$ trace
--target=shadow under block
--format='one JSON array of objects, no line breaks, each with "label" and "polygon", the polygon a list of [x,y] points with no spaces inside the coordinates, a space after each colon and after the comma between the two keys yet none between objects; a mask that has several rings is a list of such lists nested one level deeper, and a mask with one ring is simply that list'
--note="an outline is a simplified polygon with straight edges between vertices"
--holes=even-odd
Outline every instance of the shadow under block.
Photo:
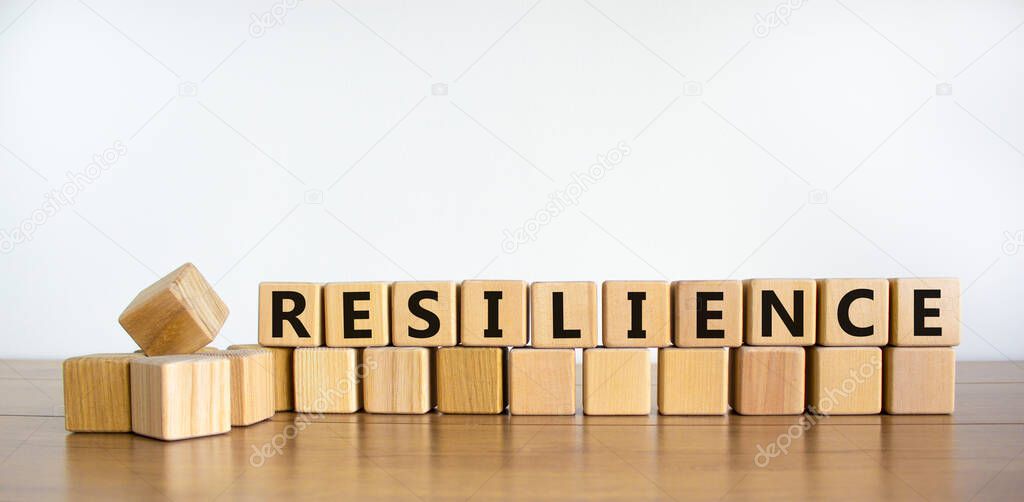
[{"label": "shadow under block", "polygon": [[294,349],[289,347],[264,347],[256,344],[230,345],[227,350],[264,350],[272,353],[273,363],[273,376],[275,388],[274,402],[276,411],[291,411],[294,407],[294,380],[293,367]]},{"label": "shadow under block", "polygon": [[732,350],[730,384],[730,406],[738,413],[744,415],[792,415],[799,414],[805,409],[805,349],[798,347],[760,347],[742,346]]},{"label": "shadow under block", "polygon": [[886,345],[889,339],[889,281],[885,279],[818,279],[818,302],[817,319],[818,323],[817,344],[823,346],[847,346],[878,347]]},{"label": "shadow under block", "polygon": [[415,346],[430,347],[453,346],[457,344],[458,304],[458,286],[456,282],[450,281],[424,282],[415,281],[411,282],[395,282],[392,286],[391,302],[392,314],[392,344],[396,346]]},{"label": "shadow under block", "polygon": [[228,308],[193,264],[186,263],[139,293],[119,317],[120,324],[146,355],[190,354],[209,344],[217,335],[228,315]]},{"label": "shadow under block", "polygon": [[605,281],[602,285],[602,345],[606,347],[663,347],[671,345],[671,285],[665,281]]},{"label": "shadow under block", "polygon": [[229,361],[231,372],[231,426],[247,426],[271,418],[275,412],[275,371],[273,354],[267,350],[246,350],[231,350],[199,354],[206,357],[222,357]]},{"label": "shadow under block", "polygon": [[956,346],[960,343],[961,293],[959,279],[953,278],[899,278],[890,280],[891,318],[890,345],[907,347],[918,346]]},{"label": "shadow under block", "polygon": [[363,373],[360,369],[362,349],[349,348],[312,347],[314,348],[296,348],[294,354],[295,411],[309,413],[356,413],[362,406],[361,377]]},{"label": "shadow under block", "polygon": [[141,435],[164,440],[176,440],[225,433],[231,429],[231,371],[229,359],[222,357],[183,355],[132,359],[130,364],[131,388],[132,431]]},{"label": "shadow under block", "polygon": [[390,284],[383,282],[363,282],[359,283],[328,283],[323,288],[325,342],[328,347],[360,347],[387,346],[390,341],[389,308]]},{"label": "shadow under block", "polygon": [[509,410],[512,415],[574,415],[576,411],[575,349],[552,349],[514,348],[509,353]]},{"label": "shadow under block", "polygon": [[588,415],[648,415],[651,410],[650,396],[651,392],[651,367],[647,348],[591,348],[583,351],[583,399],[584,413]]},{"label": "shadow under block", "polygon": [[402,414],[425,414],[433,408],[432,383],[432,349],[420,347],[372,347],[364,350],[363,357],[366,372],[363,379],[364,409],[369,413]]},{"label": "shadow under block", "polygon": [[437,372],[437,407],[440,412],[450,414],[499,414],[505,409],[506,401],[505,379],[506,349],[495,347],[444,347],[437,350],[436,358]]},{"label": "shadow under block", "polygon": [[761,346],[810,346],[816,343],[816,281],[812,279],[752,279],[744,282],[744,320],[745,330],[744,343],[748,345]]},{"label": "shadow under block", "polygon": [[459,320],[461,345],[470,346],[520,347],[528,344],[528,286],[525,281],[511,280],[468,280],[462,282],[459,293],[460,301]]},{"label": "shadow under block", "polygon": [[75,357],[67,359],[63,362],[63,386],[66,430],[73,432],[131,432],[131,405],[129,364],[131,360],[143,357],[142,354],[132,354],[99,354]]},{"label": "shadow under block", "polygon": [[260,345],[270,347],[318,347],[323,345],[322,307],[322,285],[315,283],[264,282],[259,285],[258,341]]},{"label": "shadow under block", "polygon": [[661,348],[658,353],[658,410],[663,415],[725,415],[728,411],[729,347],[692,348],[673,348]]},{"label": "shadow under block", "polygon": [[677,281],[673,283],[674,327],[673,343],[679,347],[739,347],[743,341],[743,282],[738,280],[727,280],[721,281],[708,280],[704,281]]},{"label": "shadow under block", "polygon": [[886,347],[883,354],[884,408],[887,414],[950,414],[954,412],[955,392],[955,349],[948,347]]},{"label": "shadow under block", "polygon": [[882,349],[877,347],[812,347],[807,349],[807,406],[816,413],[827,415],[867,415],[880,413],[882,405]]},{"label": "shadow under block", "polygon": [[596,284],[592,282],[535,282],[530,285],[531,330],[532,346],[538,348],[589,348],[597,346],[597,291]]}]

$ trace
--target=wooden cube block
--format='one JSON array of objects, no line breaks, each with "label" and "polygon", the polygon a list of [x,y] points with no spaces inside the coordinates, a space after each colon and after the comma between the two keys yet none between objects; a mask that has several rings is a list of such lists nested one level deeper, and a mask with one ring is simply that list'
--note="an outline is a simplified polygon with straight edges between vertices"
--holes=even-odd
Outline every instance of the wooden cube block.
[{"label": "wooden cube block", "polygon": [[437,350],[437,407],[439,412],[451,414],[499,414],[505,409],[505,362],[506,353],[504,348],[490,347],[444,347]]},{"label": "wooden cube block", "polygon": [[65,429],[72,432],[131,432],[130,378],[129,365],[130,361],[144,356],[140,354],[95,354],[66,359],[63,363],[63,383],[65,414]]},{"label": "wooden cube block", "polygon": [[294,407],[294,376],[293,369],[294,349],[289,347],[264,347],[256,344],[229,345],[228,350],[265,350],[271,353],[274,363],[272,368],[275,387],[274,401],[275,405],[275,411],[291,411]]},{"label": "wooden cube block", "polygon": [[948,347],[885,347],[883,357],[884,407],[887,414],[950,414],[954,412],[955,394],[955,350]]},{"label": "wooden cube block", "polygon": [[666,415],[722,415],[728,413],[729,351],[728,347],[680,348],[660,348],[658,355],[658,408],[660,413]]},{"label": "wooden cube block", "polygon": [[738,280],[705,281],[677,281],[673,283],[674,307],[674,344],[679,347],[739,347],[743,340],[743,282]]},{"label": "wooden cube block", "polygon": [[807,406],[818,413],[829,415],[856,415],[877,414],[881,412],[882,398],[882,349],[877,347],[812,347],[807,349]]},{"label": "wooden cube block", "polygon": [[193,264],[186,263],[139,293],[119,317],[120,324],[146,355],[188,354],[196,351],[210,343],[217,335],[228,315],[228,308]]},{"label": "wooden cube block", "polygon": [[516,348],[509,352],[509,410],[512,415],[574,415],[576,411],[575,349],[550,349]]},{"label": "wooden cube block", "polygon": [[390,284],[383,282],[359,282],[357,283],[330,283],[325,285],[323,290],[324,304],[325,340],[328,347],[360,347],[387,346],[390,341],[390,327],[389,323],[390,313]]},{"label": "wooden cube block", "polygon": [[596,284],[592,282],[534,282],[530,287],[532,346],[539,348],[578,348],[597,347],[597,303]]},{"label": "wooden cube block", "polygon": [[360,369],[362,349],[351,348],[313,347],[311,348],[297,348],[294,353],[295,405],[295,412],[318,413],[355,413],[362,407],[361,377],[364,373]]},{"label": "wooden cube block", "polygon": [[456,282],[450,281],[426,282],[417,281],[413,282],[395,282],[392,287],[392,343],[396,346],[417,346],[428,347],[453,346],[457,344],[457,305],[458,287]]},{"label": "wooden cube block", "polygon": [[798,347],[760,347],[742,346],[736,349],[732,349],[730,405],[737,413],[745,415],[789,415],[801,413],[805,407],[805,349]]},{"label": "wooden cube block", "polygon": [[584,413],[588,415],[648,415],[651,410],[651,366],[647,348],[591,348],[583,351],[583,399]]},{"label": "wooden cube block", "polygon": [[891,318],[891,346],[959,346],[961,312],[960,297],[961,293],[959,279],[953,278],[899,278],[890,280]]},{"label": "wooden cube block", "polygon": [[818,302],[817,319],[818,323],[817,344],[824,346],[883,346],[888,343],[889,333],[889,282],[885,279],[818,279]]},{"label": "wooden cube block", "polygon": [[528,330],[527,326],[528,306],[527,297],[528,287],[526,281],[512,280],[468,280],[461,283],[459,320],[460,328],[460,344],[467,346],[497,346],[520,347],[528,344]]},{"label": "wooden cube block", "polygon": [[314,283],[263,282],[259,286],[259,315],[258,338],[260,345],[270,347],[317,347],[323,345],[322,306],[322,285]]},{"label": "wooden cube block", "polygon": [[231,368],[228,358],[188,355],[135,358],[130,363],[132,424],[132,431],[138,434],[162,440],[173,440],[204,436],[228,432],[231,427]]},{"label": "wooden cube block", "polygon": [[373,347],[365,349],[363,354],[365,370],[363,385],[365,411],[369,413],[404,414],[421,414],[429,412],[434,406],[433,393],[432,349],[420,347]]},{"label": "wooden cube block", "polygon": [[271,418],[275,412],[275,364],[273,354],[267,350],[229,350],[195,354],[206,357],[223,357],[229,360],[231,375],[231,426],[247,426]]},{"label": "wooden cube block", "polygon": [[602,285],[602,344],[607,347],[662,347],[671,345],[671,307],[670,284],[665,281],[605,281]]},{"label": "wooden cube block", "polygon": [[762,346],[808,346],[816,344],[816,282],[812,279],[752,279],[744,282],[745,334],[744,342],[749,345]]}]

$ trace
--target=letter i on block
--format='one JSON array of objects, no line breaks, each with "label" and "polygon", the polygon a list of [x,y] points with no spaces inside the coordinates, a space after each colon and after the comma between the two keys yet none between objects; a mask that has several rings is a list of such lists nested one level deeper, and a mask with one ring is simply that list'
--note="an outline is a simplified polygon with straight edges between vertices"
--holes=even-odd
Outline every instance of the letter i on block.
[{"label": "letter i on block", "polygon": [[379,282],[362,282],[360,283],[331,283],[324,285],[324,303],[325,341],[328,347],[360,347],[387,346],[390,340],[389,317],[389,283]]},{"label": "letter i on block", "polygon": [[891,345],[903,347],[942,346],[959,346],[960,336],[960,287],[959,280],[955,278],[899,278],[890,280],[891,306]]},{"label": "letter i on block", "polygon": [[267,282],[259,284],[259,318],[258,337],[260,345],[271,347],[315,347],[323,345],[322,314],[321,299],[322,285],[313,283],[292,283]]},{"label": "letter i on block", "polygon": [[469,280],[461,282],[459,321],[460,329],[460,344],[468,346],[522,347],[528,343],[528,329],[527,324],[528,306],[527,297],[528,287],[526,281],[510,280]]},{"label": "letter i on block", "polygon": [[818,281],[818,309],[817,313],[818,325],[817,344],[824,346],[849,346],[876,347],[886,345],[889,339],[889,282],[885,279],[824,279]]},{"label": "letter i on block", "polygon": [[664,281],[605,281],[602,285],[602,322],[603,345],[607,347],[664,347],[671,344],[671,299],[669,283]]},{"label": "letter i on block", "polygon": [[392,343],[396,346],[414,346],[431,347],[454,346],[457,342],[457,308],[458,284],[452,281],[424,282],[395,282],[392,286]]},{"label": "letter i on block", "polygon": [[595,282],[535,282],[530,285],[531,306],[532,346],[538,348],[589,348],[597,346],[597,292]]},{"label": "letter i on block", "polygon": [[752,279],[744,282],[745,330],[745,343],[749,345],[774,346],[810,346],[816,343],[816,281],[812,279]]},{"label": "letter i on block", "polygon": [[674,344],[678,347],[739,347],[743,341],[743,282],[738,280],[677,281],[672,285],[674,298]]}]

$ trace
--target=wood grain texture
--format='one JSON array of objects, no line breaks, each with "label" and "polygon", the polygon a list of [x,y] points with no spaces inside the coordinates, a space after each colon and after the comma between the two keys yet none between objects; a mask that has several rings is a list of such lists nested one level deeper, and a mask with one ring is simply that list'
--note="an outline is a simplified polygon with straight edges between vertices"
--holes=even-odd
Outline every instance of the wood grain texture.
[{"label": "wood grain texture", "polygon": [[[743,282],[738,280],[703,280],[701,281],[677,281],[673,283],[674,344],[679,347],[739,347],[743,341]],[[707,327],[702,337],[698,337],[698,329],[701,325]],[[698,302],[698,294],[707,301],[702,312],[701,308],[702,302]]]},{"label": "wood grain texture", "polygon": [[[744,343],[748,345],[763,346],[810,346],[816,343],[816,310],[817,306],[816,293],[816,281],[812,279],[751,279],[744,282],[744,322],[745,330]],[[774,295],[782,306],[782,312],[769,306],[763,300],[765,294]],[[792,332],[783,320],[782,315],[791,316],[799,328]],[[762,321],[766,311],[769,311],[771,321],[767,323]]]},{"label": "wood grain texture", "polygon": [[807,349],[807,406],[816,411],[828,415],[863,415],[880,413],[882,406],[882,349],[877,347],[812,347]]},{"label": "wood grain texture", "polygon": [[362,406],[362,387],[360,366],[364,349],[353,348],[311,347],[294,349],[295,412],[312,413],[356,413]]},{"label": "wood grain texture", "polygon": [[274,400],[275,406],[275,411],[291,411],[294,407],[294,373],[293,369],[294,349],[289,347],[264,347],[257,344],[230,345],[227,350],[265,350],[271,353],[273,360],[273,374],[275,390]]},{"label": "wood grain texture", "polygon": [[134,354],[96,354],[69,358],[63,362],[63,380],[65,423],[66,430],[74,432],[131,432],[130,361],[143,356]]},{"label": "wood grain texture", "polygon": [[883,354],[884,408],[888,414],[950,414],[954,412],[955,402],[955,349],[947,347],[886,347]]},{"label": "wood grain texture", "polygon": [[[324,304],[325,341],[328,347],[362,347],[387,346],[390,342],[390,283],[382,282],[327,283],[323,288]],[[346,337],[345,325],[347,316],[351,316],[350,324],[351,330]],[[346,309],[346,301],[350,302],[349,313]]]},{"label": "wood grain texture", "polygon": [[[592,282],[535,282],[530,285],[531,330],[532,346],[538,348],[581,348],[596,347],[598,339],[597,330],[597,291],[596,284]],[[557,317],[554,306],[556,292],[561,294],[563,308],[559,310],[562,320],[560,327],[564,329],[561,334],[569,337],[556,338],[555,322]]]},{"label": "wood grain texture", "polygon": [[[877,347],[887,345],[889,338],[889,281],[885,279],[856,278],[852,279],[818,279],[817,344],[824,346],[848,346]],[[844,327],[840,319],[847,321],[853,325]],[[852,328],[853,332],[846,330]]]},{"label": "wood grain texture", "polygon": [[[411,346],[430,347],[453,346],[458,343],[458,284],[453,281],[408,281],[406,282],[395,282],[392,286],[391,306],[392,310],[392,344],[396,346]],[[437,325],[433,330],[427,319],[413,313],[414,308],[424,310],[427,317],[436,316]]]},{"label": "wood grain texture", "polygon": [[552,349],[514,348],[509,353],[509,410],[512,415],[574,415],[576,411],[576,362],[574,349]]},{"label": "wood grain texture", "polygon": [[[259,284],[258,340],[260,345],[268,347],[318,347],[324,345],[323,328],[322,286],[316,283],[264,282]],[[274,322],[274,308],[278,308],[284,313],[293,313],[296,324],[282,318],[279,323]],[[275,303],[274,299],[275,293],[298,295],[299,302],[284,298]],[[275,324],[279,325],[279,337],[274,336]]]},{"label": "wood grain texture", "polygon": [[[955,346],[960,344],[961,292],[959,278],[897,278],[890,280],[890,312],[891,322],[890,345],[904,347]],[[915,292],[923,294],[933,292],[940,297],[923,299],[922,312],[925,316],[920,326],[915,327]]]},{"label": "wood grain texture", "polygon": [[651,371],[648,350],[643,348],[591,348],[583,351],[583,406],[585,415],[648,415],[651,409]]},{"label": "wood grain texture", "polygon": [[437,411],[448,414],[495,414],[503,412],[506,405],[505,375],[506,365],[506,349],[495,347],[444,347],[437,350],[436,358],[437,372]]},{"label": "wood grain texture", "polygon": [[179,355],[132,359],[130,364],[131,388],[132,431],[138,434],[162,440],[176,440],[225,433],[231,429],[231,368],[227,358],[206,356]]},{"label": "wood grain texture", "polygon": [[374,347],[365,349],[363,354],[365,369],[363,384],[364,398],[364,409],[369,413],[394,414],[421,414],[429,412],[434,407],[433,384],[433,349],[420,347]]},{"label": "wood grain texture", "polygon": [[661,348],[658,353],[658,411],[664,415],[723,415],[728,412],[729,374],[729,351],[728,347],[673,348]]},{"label": "wood grain texture", "polygon": [[731,351],[731,375],[730,406],[738,413],[745,415],[789,415],[801,413],[805,407],[805,349],[798,347],[760,347],[742,346]]},{"label": "wood grain texture", "polygon": [[119,323],[148,356],[192,353],[207,345],[216,337],[228,315],[228,308],[193,264],[186,263],[140,292],[119,317]]},{"label": "wood grain texture", "polygon": [[271,418],[275,412],[275,366],[273,354],[267,350],[240,350],[236,349],[209,353],[200,353],[195,355],[210,357],[223,357],[229,360],[231,371],[231,426],[247,426]]},{"label": "wood grain texture", "polygon": [[[668,281],[605,281],[602,285],[602,345],[608,347],[663,347],[671,345],[671,287]],[[632,331],[634,325],[633,304],[629,295],[640,295],[637,301],[640,305],[640,332]],[[631,331],[635,336],[630,336]]]},{"label": "wood grain texture", "polygon": [[[515,280],[468,280],[462,282],[459,293],[460,299],[459,321],[460,329],[459,344],[466,346],[520,347],[528,344],[528,286],[525,281]],[[484,295],[501,295],[497,300],[498,310],[497,327],[501,336],[488,336],[490,323],[488,312],[490,302]]]}]

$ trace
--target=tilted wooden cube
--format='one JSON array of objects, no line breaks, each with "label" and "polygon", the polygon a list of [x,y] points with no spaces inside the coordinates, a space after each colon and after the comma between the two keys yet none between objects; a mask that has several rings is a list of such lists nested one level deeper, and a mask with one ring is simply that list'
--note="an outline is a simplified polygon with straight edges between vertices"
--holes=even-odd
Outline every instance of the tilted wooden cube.
[{"label": "tilted wooden cube", "polygon": [[885,346],[889,339],[889,281],[885,279],[818,279],[818,303],[817,318],[818,322],[817,343],[823,346]]},{"label": "tilted wooden cube", "polygon": [[813,412],[829,415],[854,415],[877,414],[881,412],[882,402],[882,349],[877,347],[812,347],[807,349],[807,405]]},{"label": "tilted wooden cube", "polygon": [[677,281],[672,284],[674,299],[674,344],[679,347],[739,347],[743,340],[743,282],[738,280],[704,281]]},{"label": "tilted wooden cube", "polygon": [[295,394],[295,411],[310,413],[356,413],[362,406],[362,387],[360,367],[363,349],[353,348],[313,347],[295,349],[294,356]]},{"label": "tilted wooden cube", "polygon": [[459,295],[460,299],[459,321],[460,329],[460,344],[466,346],[520,347],[527,345],[528,339],[528,286],[525,281],[515,280],[468,280],[462,282]]},{"label": "tilted wooden cube", "polygon": [[275,405],[275,411],[291,411],[294,407],[294,375],[293,370],[294,348],[286,347],[264,347],[257,344],[230,345],[227,350],[264,350],[271,353],[274,363],[272,368],[275,387],[274,401]]},{"label": "tilted wooden cube", "polygon": [[956,346],[960,343],[961,293],[959,279],[953,278],[899,278],[890,280],[891,307],[890,311],[891,321],[890,345],[903,347],[944,346]]},{"label": "tilted wooden cube", "polygon": [[591,348],[583,351],[583,401],[584,413],[588,415],[648,415],[651,410],[651,365],[648,350],[643,348]]},{"label": "tilted wooden cube", "polygon": [[328,283],[323,288],[324,304],[325,341],[328,347],[362,347],[387,346],[390,341],[390,284],[385,282],[354,282],[350,283]]},{"label": "tilted wooden cube", "polygon": [[597,290],[594,282],[534,282],[530,287],[531,328],[532,346],[538,348],[584,348],[597,346]]},{"label": "tilted wooden cube", "polygon": [[731,376],[730,405],[737,413],[745,415],[789,415],[800,414],[805,408],[805,350],[801,347],[759,347],[743,346],[732,350],[731,359]]},{"label": "tilted wooden cube", "polygon": [[885,347],[883,355],[884,409],[887,414],[952,414],[955,407],[955,349],[948,347]]},{"label": "tilted wooden cube", "polygon": [[658,411],[664,415],[722,415],[728,413],[729,347],[712,347],[680,348],[660,348],[658,355]]},{"label": "tilted wooden cube", "polygon": [[433,349],[421,347],[372,347],[364,350],[363,357],[365,372],[363,383],[364,401],[364,410],[369,413],[400,414],[423,414],[429,412],[434,406],[433,386],[434,373],[432,369]]},{"label": "tilted wooden cube", "polygon": [[602,285],[602,323],[603,347],[663,347],[671,345],[671,305],[670,284],[665,281],[605,281]]},{"label": "tilted wooden cube", "polygon": [[437,410],[443,413],[454,414],[499,414],[506,408],[505,372],[506,368],[506,349],[497,347],[444,347],[437,350],[436,356],[437,372]]},{"label": "tilted wooden cube", "polygon": [[98,354],[68,358],[63,363],[63,383],[65,414],[65,429],[72,432],[131,432],[131,406],[129,362],[143,355],[132,354]]},{"label": "tilted wooden cube", "polygon": [[574,349],[552,349],[514,348],[509,353],[509,410],[512,415],[574,415],[576,411],[576,362]]},{"label": "tilted wooden cube", "polygon": [[227,307],[195,266],[190,263],[186,263],[139,293],[119,317],[120,324],[144,352],[148,356],[193,353],[213,341],[226,320],[229,312]]},{"label": "tilted wooden cube", "polygon": [[231,367],[231,426],[247,426],[271,418],[275,412],[275,364],[273,354],[267,350],[229,350],[216,352],[195,354],[207,357],[222,357],[228,359]]},{"label": "tilted wooden cube", "polygon": [[135,358],[130,362],[131,390],[132,431],[138,434],[162,440],[174,440],[218,434],[228,432],[231,427],[231,370],[228,358],[190,355]]},{"label": "tilted wooden cube", "polygon": [[752,279],[744,282],[745,332],[744,343],[748,345],[763,346],[807,346],[814,345],[816,340],[816,281],[812,279]]},{"label": "tilted wooden cube", "polygon": [[315,283],[264,282],[259,284],[259,304],[258,337],[260,345],[270,347],[318,347],[324,344],[323,330],[322,285]]},{"label": "tilted wooden cube", "polygon": [[396,346],[416,346],[429,347],[452,346],[457,345],[458,313],[458,284],[452,281],[414,281],[410,282],[397,282],[392,285],[392,344]]}]

